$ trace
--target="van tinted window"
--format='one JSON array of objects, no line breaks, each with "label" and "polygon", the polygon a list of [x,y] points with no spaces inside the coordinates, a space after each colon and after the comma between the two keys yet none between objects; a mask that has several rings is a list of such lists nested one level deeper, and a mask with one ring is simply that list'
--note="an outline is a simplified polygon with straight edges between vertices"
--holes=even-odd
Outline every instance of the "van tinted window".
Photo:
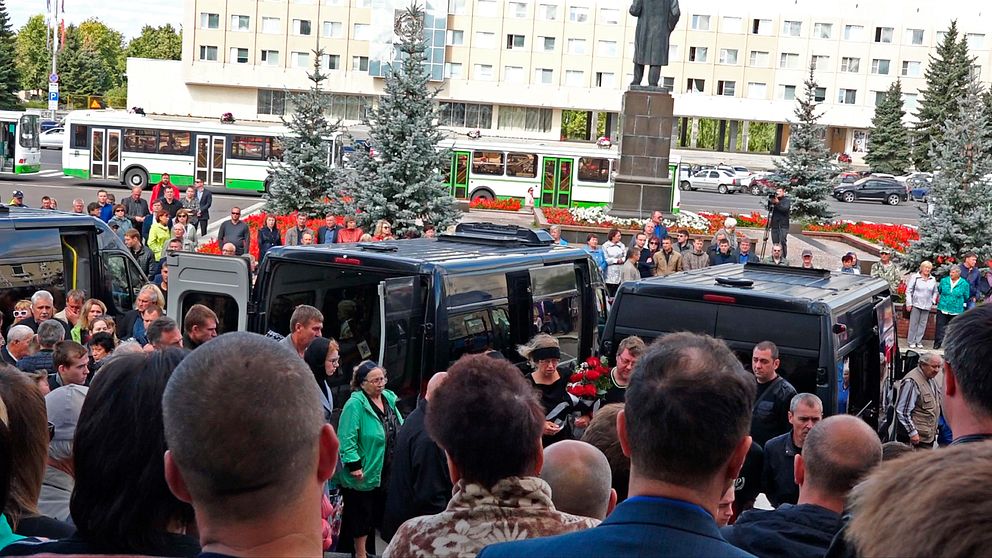
[{"label": "van tinted window", "polygon": [[466,354],[476,354],[492,350],[497,350],[506,355],[512,354],[512,344],[510,340],[510,327],[508,311],[504,306],[490,309],[482,309],[467,313],[448,316],[448,361],[453,362]]}]

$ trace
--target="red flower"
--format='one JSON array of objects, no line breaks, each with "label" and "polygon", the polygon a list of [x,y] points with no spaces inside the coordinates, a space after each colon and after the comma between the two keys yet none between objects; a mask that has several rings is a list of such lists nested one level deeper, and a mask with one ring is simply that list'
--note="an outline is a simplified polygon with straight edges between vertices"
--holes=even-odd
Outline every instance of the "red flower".
[{"label": "red flower", "polygon": [[470,202],[470,208],[477,209],[497,210],[508,211],[519,211],[522,206],[521,200],[517,198],[507,198],[490,200],[481,198],[476,198]]},{"label": "red flower", "polygon": [[587,380],[594,382],[601,377],[602,373],[596,368],[593,368],[586,372],[586,376]]},{"label": "red flower", "polygon": [[587,384],[585,387],[587,396],[591,397],[595,397],[597,395],[598,391],[595,385],[593,384]]},{"label": "red flower", "polygon": [[582,381],[583,377],[582,373],[575,373],[570,376],[569,381],[571,383],[577,383]]}]

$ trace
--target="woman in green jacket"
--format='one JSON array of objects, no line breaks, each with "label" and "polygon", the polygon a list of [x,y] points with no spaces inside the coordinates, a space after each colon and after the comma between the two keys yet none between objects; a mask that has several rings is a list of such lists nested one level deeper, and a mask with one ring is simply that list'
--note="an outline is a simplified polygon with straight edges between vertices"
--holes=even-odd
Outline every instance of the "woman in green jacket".
[{"label": "woman in green jacket", "polygon": [[396,438],[402,419],[395,405],[397,396],[385,388],[387,379],[385,369],[373,361],[365,360],[356,367],[351,382],[353,393],[345,404],[339,422],[340,457],[344,467],[337,472],[334,479],[340,485],[344,501],[342,524],[342,540],[354,539],[355,557],[366,558],[366,543],[376,527],[380,527],[385,500],[384,487],[388,485],[388,477]]},{"label": "woman in green jacket", "polygon": [[970,296],[970,286],[961,276],[961,266],[955,265],[950,268],[949,276],[941,279],[938,290],[938,299],[934,345],[934,349],[940,349],[946,327],[954,317],[964,312],[966,303]]}]

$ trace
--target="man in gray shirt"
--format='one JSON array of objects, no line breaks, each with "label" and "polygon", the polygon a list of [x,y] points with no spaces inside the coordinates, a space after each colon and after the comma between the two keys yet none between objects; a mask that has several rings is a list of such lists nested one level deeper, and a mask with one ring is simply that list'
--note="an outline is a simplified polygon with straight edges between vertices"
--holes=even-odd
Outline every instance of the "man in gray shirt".
[{"label": "man in gray shirt", "polygon": [[230,220],[221,224],[218,233],[217,241],[219,246],[223,246],[227,243],[231,243],[235,246],[237,255],[241,255],[247,252],[249,244],[250,234],[247,223],[241,221],[241,209],[238,207],[233,207],[231,211],[231,216]]}]

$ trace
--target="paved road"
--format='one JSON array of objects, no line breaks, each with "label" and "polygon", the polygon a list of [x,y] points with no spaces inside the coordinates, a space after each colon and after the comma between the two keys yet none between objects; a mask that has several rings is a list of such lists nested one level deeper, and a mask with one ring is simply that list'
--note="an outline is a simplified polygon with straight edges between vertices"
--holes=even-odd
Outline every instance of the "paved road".
[{"label": "paved road", "polygon": [[[831,207],[837,214],[836,218],[857,221],[869,221],[879,223],[917,224],[920,216],[920,208],[925,208],[925,204],[909,201],[896,206],[891,206],[870,202],[844,203],[831,198],[830,203]],[[681,207],[691,210],[718,212],[747,213],[754,211],[765,213],[765,198],[750,195],[746,193],[728,194],[698,191],[682,191],[681,196]]]}]

